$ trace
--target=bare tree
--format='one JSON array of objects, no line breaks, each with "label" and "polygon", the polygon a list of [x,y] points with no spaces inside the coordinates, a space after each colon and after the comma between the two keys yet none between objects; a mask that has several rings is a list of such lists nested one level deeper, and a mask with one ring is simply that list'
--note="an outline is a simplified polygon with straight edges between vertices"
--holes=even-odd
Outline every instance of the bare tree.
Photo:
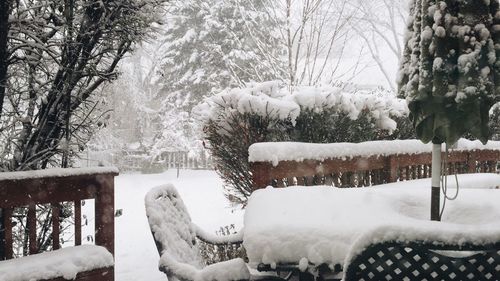
[{"label": "bare tree", "polygon": [[281,37],[287,47],[288,78],[291,86],[298,85],[315,85],[322,82],[332,82],[338,73],[339,67],[345,54],[346,42],[351,36],[348,27],[354,16],[355,10],[349,5],[347,0],[283,0],[279,1],[269,1],[269,13],[277,20],[283,22],[281,30]]},{"label": "bare tree", "polygon": [[68,166],[71,148],[85,145],[85,136],[88,131],[97,128],[91,114],[98,115],[95,111],[98,98],[95,94],[106,83],[117,77],[116,65],[132,47],[134,43],[144,39],[151,30],[151,23],[156,20],[157,10],[165,0],[137,0],[89,1],[61,0],[55,1],[25,0],[19,2],[13,9],[9,20],[8,55],[9,72],[5,83],[7,87],[6,102],[2,110],[1,137],[3,142],[0,148],[1,170],[23,170],[45,168],[50,164]]},{"label": "bare tree", "polygon": [[8,64],[8,52],[7,47],[9,27],[9,15],[10,15],[13,2],[12,0],[5,0],[0,2],[0,117],[1,117],[3,106],[6,89],[6,83]]},{"label": "bare tree", "polygon": [[[94,0],[85,1],[67,0],[17,0],[19,1],[0,1],[0,97],[3,103],[0,109],[0,171],[40,169],[50,166],[59,166],[68,167],[73,153],[84,146],[93,132],[99,127],[97,122],[102,113],[98,111],[101,90],[104,85],[116,78],[118,74],[116,69],[119,62],[132,48],[134,44],[146,38],[153,29],[152,24],[159,19],[161,8],[165,0],[110,0],[106,1]],[[42,251],[50,246],[51,209],[39,206],[44,214],[37,230],[38,246]],[[26,229],[22,227],[25,215],[22,211],[16,211],[19,228],[17,240],[22,249],[26,249],[27,237]],[[63,206],[62,211],[71,210]]]},{"label": "bare tree", "polygon": [[402,55],[403,33],[403,26],[406,21],[408,13],[406,10],[406,1],[400,0],[380,0],[368,1],[358,0],[350,4],[357,10],[355,19],[350,22],[352,27],[360,37],[367,47],[370,56],[384,76],[391,90],[395,92],[395,81],[391,78],[390,74],[381,57],[382,52],[390,52],[398,62]]}]

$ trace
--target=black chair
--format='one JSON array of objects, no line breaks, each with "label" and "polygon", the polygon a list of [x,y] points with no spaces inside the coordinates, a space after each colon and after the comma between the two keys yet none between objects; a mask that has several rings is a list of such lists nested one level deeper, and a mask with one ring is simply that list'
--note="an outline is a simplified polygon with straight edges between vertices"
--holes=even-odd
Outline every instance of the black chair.
[{"label": "black chair", "polygon": [[468,244],[454,245],[448,245],[443,243],[416,241],[401,243],[391,241],[373,244],[369,246],[356,256],[352,260],[346,267],[344,281],[381,280],[495,280],[500,280],[500,243],[481,245]]}]

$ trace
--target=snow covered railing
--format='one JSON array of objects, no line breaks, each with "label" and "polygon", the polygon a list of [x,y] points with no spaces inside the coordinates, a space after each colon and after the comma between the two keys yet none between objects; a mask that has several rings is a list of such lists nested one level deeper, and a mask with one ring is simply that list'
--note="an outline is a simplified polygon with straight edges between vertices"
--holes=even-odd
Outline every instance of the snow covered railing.
[{"label": "snow covered railing", "polygon": [[[422,143],[418,140],[393,140],[389,141],[375,141],[360,143],[344,143],[322,144],[286,142],[264,143],[253,144],[249,149],[249,160],[253,177],[253,190],[268,186],[283,187],[295,185],[332,185],[338,187],[361,187],[399,181],[431,177],[431,145]],[[496,173],[500,171],[498,164],[500,157],[500,141],[490,141],[487,145],[483,145],[478,141],[472,141],[460,139],[456,148],[450,151],[447,158],[447,173]]]},{"label": "snow covered railing", "polygon": [[[27,209],[26,228],[28,235],[28,254],[33,257],[32,261],[36,259],[39,252],[37,238],[37,224],[40,220],[37,205],[49,205],[52,213],[51,225],[52,233],[51,239],[53,253],[60,251],[60,219],[61,203],[71,201],[74,205],[74,232],[75,246],[81,245],[82,239],[82,216],[81,212],[82,200],[95,199],[95,244],[101,246],[102,250],[91,250],[95,252],[107,251],[109,256],[103,255],[101,259],[107,261],[104,263],[98,262],[90,264],[84,268],[85,272],[79,272],[76,276],[76,280],[114,280],[114,272],[112,258],[114,251],[114,178],[118,173],[117,168],[96,167],[98,168],[53,169],[34,171],[0,173],[0,269],[3,263],[11,263],[11,261],[2,261],[14,258],[13,245],[13,216],[19,208]],[[43,268],[31,268],[31,271],[38,272],[42,275],[30,276],[30,280],[46,279],[46,273],[53,278],[66,278],[64,268],[60,276],[51,275]],[[75,250],[73,260],[78,260],[79,251]],[[35,262],[33,266],[37,264],[45,264],[42,262]],[[86,263],[76,262],[81,265]],[[19,259],[21,262],[25,257]],[[15,267],[11,270],[16,271]]]}]

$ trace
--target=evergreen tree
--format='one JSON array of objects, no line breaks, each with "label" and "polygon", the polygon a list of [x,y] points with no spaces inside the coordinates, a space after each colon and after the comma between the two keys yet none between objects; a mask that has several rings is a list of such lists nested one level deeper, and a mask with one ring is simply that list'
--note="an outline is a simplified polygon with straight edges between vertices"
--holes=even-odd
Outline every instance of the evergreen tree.
[{"label": "evergreen tree", "polygon": [[280,45],[279,35],[272,29],[277,27],[273,20],[265,10],[261,1],[232,0],[190,0],[186,1],[174,1],[170,9],[165,41],[167,42],[164,52],[163,81],[163,95],[168,97],[169,103],[185,109],[189,109],[204,97],[229,87],[241,86],[250,81],[263,81],[281,79],[284,75],[284,46]]},{"label": "evergreen tree", "polygon": [[499,65],[500,51],[497,46],[500,42],[500,31],[498,27],[500,20],[499,1],[449,0],[445,1],[425,0],[413,0],[410,12],[413,16],[409,22],[404,55],[402,62],[400,84],[400,95],[405,96],[409,102],[410,116],[416,129],[417,138],[427,142],[454,144],[461,136],[468,134],[486,143],[490,133],[488,126],[489,110],[492,105],[500,100],[499,89],[500,69]]}]

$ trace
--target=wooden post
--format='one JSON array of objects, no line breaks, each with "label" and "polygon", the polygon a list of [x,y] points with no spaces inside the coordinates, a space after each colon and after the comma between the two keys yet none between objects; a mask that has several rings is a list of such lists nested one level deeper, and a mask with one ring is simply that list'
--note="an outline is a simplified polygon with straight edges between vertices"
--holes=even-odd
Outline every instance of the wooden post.
[{"label": "wooden post", "polygon": [[38,252],[38,248],[36,236],[37,232],[36,223],[36,206],[34,203],[30,203],[28,208],[27,221],[28,230],[29,238],[29,254],[32,255],[37,253]]},{"label": "wooden post", "polygon": [[82,204],[80,200],[75,200],[74,203],[74,213],[75,233],[75,245],[81,245],[82,241],[82,229],[81,231],[82,225],[82,223],[81,216],[82,218],[81,209]]},{"label": "wooden post", "polygon": [[[4,254],[3,259],[12,259],[13,255],[13,245],[12,224],[12,218],[13,208],[4,208],[2,210],[3,224],[4,228],[3,239],[3,248]],[[0,260],[2,260],[1,257],[0,255]]]},{"label": "wooden post", "polygon": [[387,182],[395,182],[397,181],[398,163],[397,155],[392,155],[388,157],[388,166],[386,169],[387,172],[388,170],[388,175]]},{"label": "wooden post", "polygon": [[0,208],[0,261],[4,260],[5,258],[5,238],[4,221],[4,212],[3,208]]},{"label": "wooden post", "polygon": [[467,172],[470,173],[475,173],[476,169],[476,155],[475,151],[471,151],[468,153],[467,162],[468,168]]},{"label": "wooden post", "polygon": [[51,205],[52,211],[52,234],[53,250],[55,250],[60,248],[60,219],[59,215],[60,211],[60,204],[56,203],[52,203]]},{"label": "wooden post", "polygon": [[96,244],[103,246],[108,249],[108,251],[114,255],[114,176],[105,176],[103,175],[98,177],[99,186],[97,190],[97,195],[95,201],[95,229],[96,233],[95,238]]}]

